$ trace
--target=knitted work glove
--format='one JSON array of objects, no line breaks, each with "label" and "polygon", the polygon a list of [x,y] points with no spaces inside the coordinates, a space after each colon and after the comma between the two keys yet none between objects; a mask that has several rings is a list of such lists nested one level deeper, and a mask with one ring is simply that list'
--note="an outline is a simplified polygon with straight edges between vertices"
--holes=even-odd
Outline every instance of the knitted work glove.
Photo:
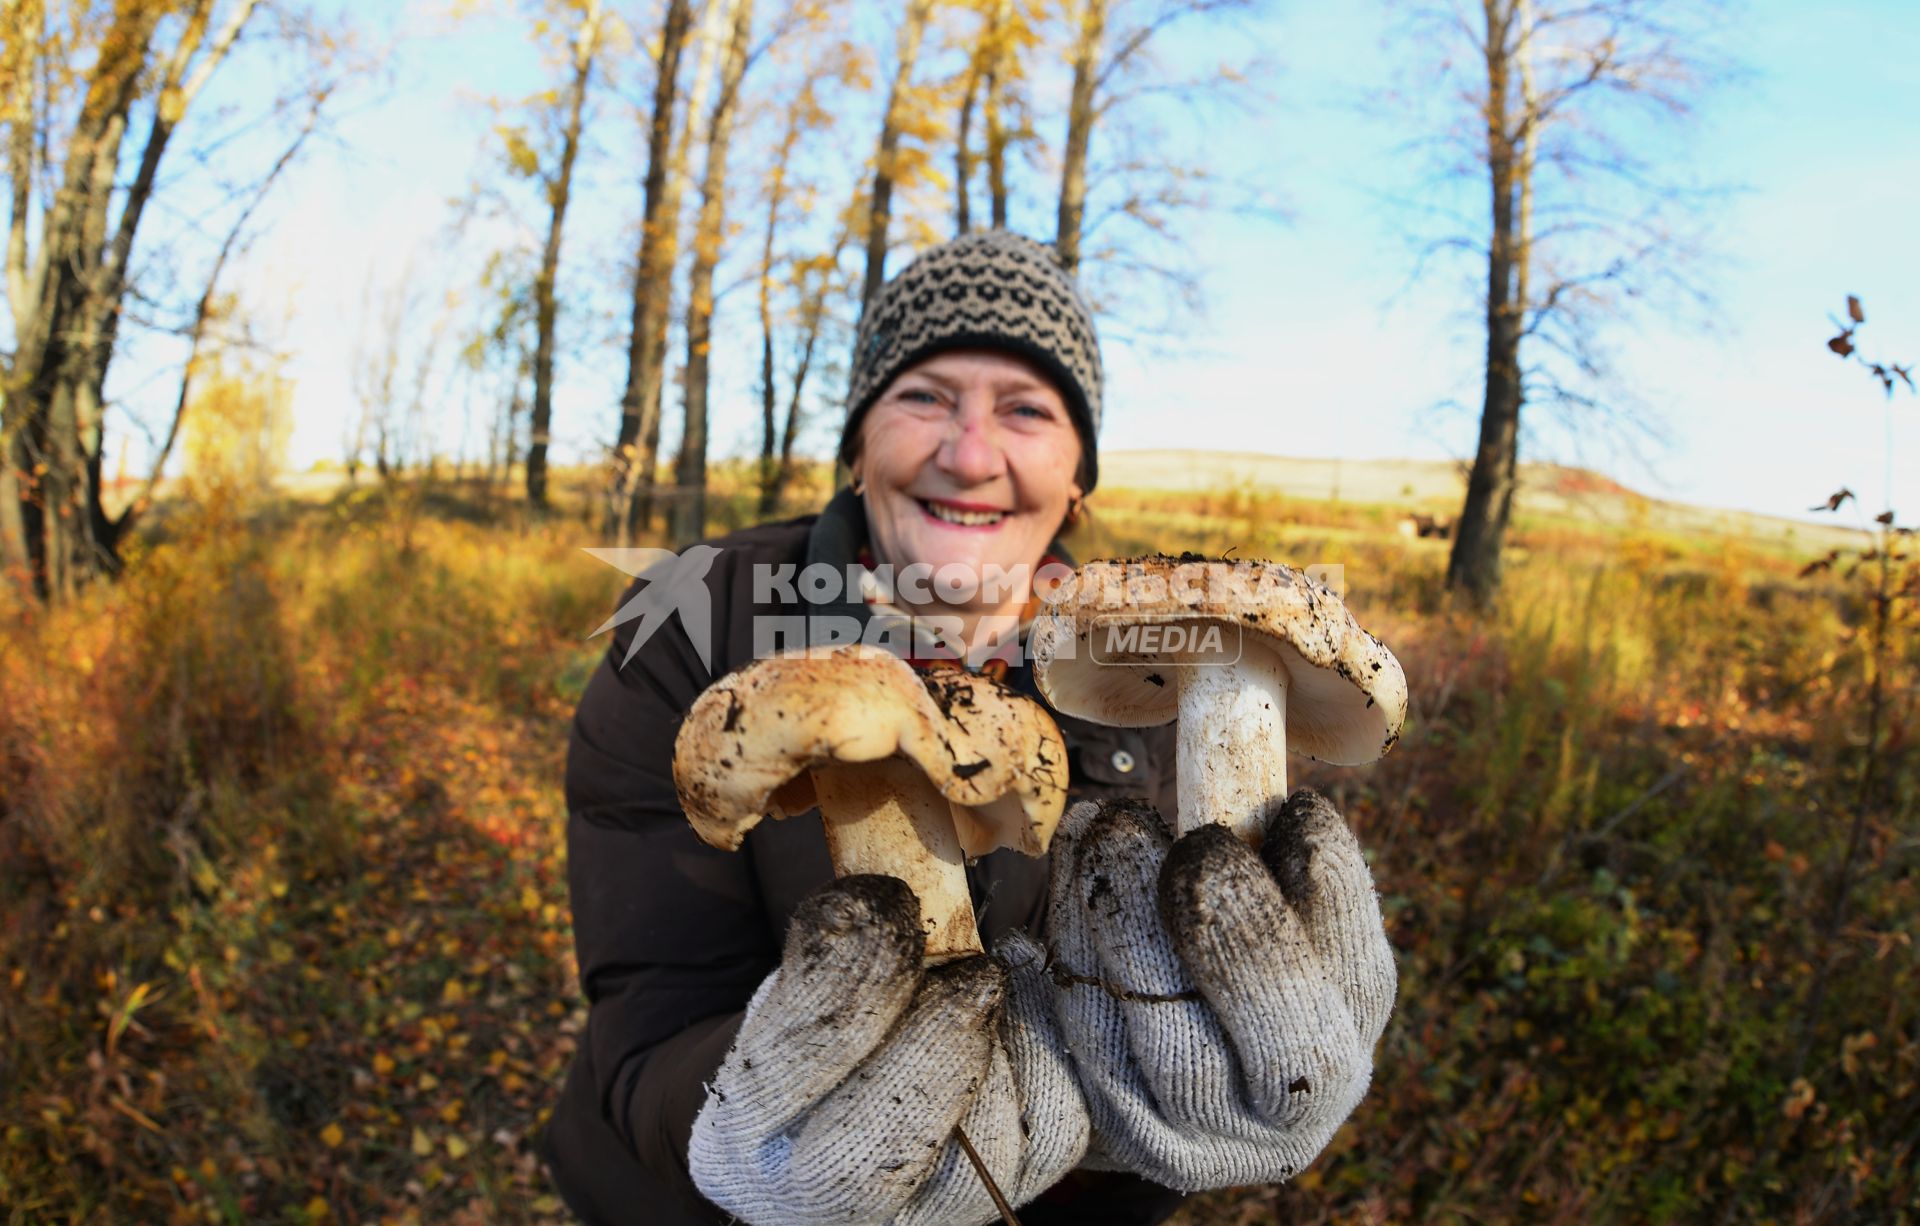
[{"label": "knitted work glove", "polygon": [[1001,943],[1000,958],[972,957],[922,971],[919,902],[902,881],[891,877],[854,875],[810,896],[795,912],[780,966],[759,987],[694,1125],[689,1158],[694,1183],[716,1205],[758,1226],[878,1223],[974,1226],[1000,1218],[980,1178],[954,1138],[956,1124],[964,1130],[1003,1194],[1016,1206],[1036,1196],[1082,1159],[1089,1135],[1085,1109],[1050,1008],[1042,950],[1021,936]]},{"label": "knitted work glove", "polygon": [[1117,1165],[1180,1191],[1284,1181],[1309,1165],[1366,1093],[1374,1049],[1391,1009],[1397,981],[1371,878],[1356,840],[1334,808],[1315,792],[1300,790],[1276,813],[1257,854],[1220,826],[1202,827],[1172,844],[1152,807],[1136,802],[1080,803],[1067,812],[1054,839],[1050,927],[1055,1003],[1087,1100],[1093,1131],[1091,1165]]}]

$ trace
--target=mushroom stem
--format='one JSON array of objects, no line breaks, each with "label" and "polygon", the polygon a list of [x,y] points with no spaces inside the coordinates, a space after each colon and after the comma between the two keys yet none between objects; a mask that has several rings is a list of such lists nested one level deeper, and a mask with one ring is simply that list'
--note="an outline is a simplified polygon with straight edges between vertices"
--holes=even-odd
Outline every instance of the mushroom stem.
[{"label": "mushroom stem", "polygon": [[925,961],[932,964],[982,952],[961,850],[948,801],[912,762],[891,758],[867,763],[815,765],[811,771],[836,876],[871,873],[900,877],[918,897],[927,941]]},{"label": "mushroom stem", "polygon": [[1226,825],[1243,841],[1257,849],[1271,813],[1276,812],[1287,795],[1286,706],[1289,676],[1280,656],[1251,634],[1246,634],[1239,661],[1228,665],[1183,661],[1183,666],[1168,670],[1178,678],[1179,696],[1177,779],[1178,833],[1182,835],[1210,821]]}]

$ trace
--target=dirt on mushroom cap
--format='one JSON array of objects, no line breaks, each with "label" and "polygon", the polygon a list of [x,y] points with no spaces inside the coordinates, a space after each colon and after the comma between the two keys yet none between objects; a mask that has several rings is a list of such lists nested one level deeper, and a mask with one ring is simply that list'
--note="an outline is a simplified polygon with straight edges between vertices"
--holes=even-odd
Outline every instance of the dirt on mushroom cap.
[{"label": "dirt on mushroom cap", "polygon": [[1325,761],[1348,766],[1371,761],[1392,749],[1404,719],[1407,695],[1403,670],[1386,646],[1360,626],[1339,596],[1304,572],[1279,563],[1207,558],[1183,553],[1087,563],[1036,622],[1028,645],[1040,691],[1062,713],[1132,726],[1154,726],[1177,716],[1177,686],[1166,685],[1166,659],[1149,653],[1116,654],[1096,663],[1093,636],[1104,626],[1180,622],[1232,627],[1238,635],[1258,634],[1278,652],[1291,678],[1288,720],[1289,748]]},{"label": "dirt on mushroom cap", "polygon": [[1064,804],[1067,756],[1057,729],[1043,706],[990,679],[952,669],[920,673],[898,656],[879,647],[851,644],[759,660],[715,682],[690,708],[676,741],[673,773],[689,821],[704,841],[727,850],[737,849],[747,830],[766,816],[789,817],[816,806],[808,769],[829,763],[861,763],[895,756],[912,761],[951,803],[968,854],[984,854],[984,839],[1034,855],[1043,854]]},{"label": "dirt on mushroom cap", "polygon": [[1034,856],[1045,854],[1064,807],[1068,781],[1066,747],[1057,727],[1043,706],[993,678],[957,669],[936,669],[921,675],[931,700],[945,716],[954,763],[952,783],[942,790],[953,804],[955,824],[964,850],[971,857],[1004,845]]},{"label": "dirt on mushroom cap", "polygon": [[941,731],[943,721],[910,665],[889,651],[861,644],[760,659],[715,682],[691,706],[676,738],[673,770],[683,809],[700,838],[716,847],[736,851],[747,830],[766,816],[789,817],[813,807],[813,788],[803,780],[809,767],[832,762],[862,763],[900,755],[915,762],[938,788],[950,782],[952,757]]}]

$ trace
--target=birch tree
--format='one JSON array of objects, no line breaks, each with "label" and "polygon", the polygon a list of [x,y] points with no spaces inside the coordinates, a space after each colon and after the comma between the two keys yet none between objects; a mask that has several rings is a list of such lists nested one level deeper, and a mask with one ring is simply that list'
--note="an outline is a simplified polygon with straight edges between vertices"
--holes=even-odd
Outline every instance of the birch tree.
[{"label": "birch tree", "polygon": [[843,207],[822,248],[799,222],[822,211],[819,206],[833,189],[809,176],[821,160],[808,156],[814,146],[833,133],[844,97],[870,88],[867,53],[833,24],[831,8],[806,3],[802,20],[775,51],[798,66],[797,80],[783,84],[779,126],[766,181],[760,257],[755,276],[760,349],[761,434],[758,513],[764,517],[775,513],[794,472],[794,451],[804,421],[806,398],[836,302],[851,297],[854,286],[841,269],[842,254],[855,240],[856,208]]},{"label": "birch tree", "polygon": [[627,377],[621,401],[621,416],[614,449],[613,477],[609,490],[608,527],[623,543],[629,540],[633,524],[633,499],[640,480],[652,481],[651,457],[641,464],[640,445],[657,421],[665,346],[666,316],[671,297],[661,297],[662,287],[669,285],[677,253],[678,201],[668,199],[681,61],[694,25],[691,0],[667,0],[656,42],[654,86],[648,118],[648,145],[640,239],[633,282]]},{"label": "birch tree", "polygon": [[1039,46],[1036,11],[1026,4],[1017,4],[1012,0],[988,0],[990,13],[984,43],[984,89],[983,93],[984,149],[992,228],[1005,228],[1008,224],[1009,186],[1007,167],[1007,154],[1015,139],[1032,139],[1032,131],[1024,120],[1014,127],[1009,127],[1009,113],[1025,102],[1016,91],[1025,78],[1023,56]]},{"label": "birch tree", "polygon": [[[1232,31],[1237,18],[1263,8],[1262,0],[1066,0],[1061,55],[1072,72],[1058,160],[1054,243],[1063,266],[1077,275],[1107,319],[1118,321],[1145,310],[1161,317],[1138,320],[1143,331],[1177,328],[1200,309],[1200,285],[1185,237],[1198,213],[1225,206],[1261,211],[1261,187],[1230,176],[1206,159],[1204,146],[1179,139],[1167,125],[1178,118],[1213,120],[1259,102],[1260,46]],[[1210,35],[1201,47],[1227,47],[1227,55],[1181,69],[1173,34],[1202,26]]]},{"label": "birch tree", "polygon": [[[5,271],[13,342],[0,374],[0,495],[15,509],[0,516],[0,559],[28,568],[38,592],[58,599],[88,577],[119,569],[119,544],[135,513],[110,514],[101,499],[107,383],[134,278],[136,241],[163,186],[159,171],[196,102],[255,19],[259,0],[98,0],[51,7],[43,0],[14,0],[5,6],[3,72],[11,209]],[[316,60],[328,56],[327,40],[286,21],[279,29],[305,39]]]},{"label": "birch tree", "polygon": [[685,411],[683,436],[676,463],[676,494],[669,520],[673,540],[690,544],[704,536],[710,359],[714,308],[714,276],[726,236],[726,199],[729,150],[742,82],[749,60],[754,8],[753,0],[725,0],[723,7],[731,7],[731,34],[725,51],[720,84],[708,123],[700,209],[694,236],[686,330]]},{"label": "birch tree", "polygon": [[872,186],[869,194],[864,276],[861,303],[863,312],[885,282],[893,193],[901,178],[901,145],[913,104],[912,87],[914,73],[930,17],[934,8],[934,0],[908,0],[897,34],[894,70],[876,146]]},{"label": "birch tree", "polygon": [[1511,517],[1526,404],[1538,401],[1575,410],[1605,407],[1596,390],[1608,372],[1598,333],[1636,301],[1665,301],[1667,290],[1698,298],[1689,273],[1694,242],[1685,217],[1695,198],[1683,184],[1684,167],[1661,163],[1651,152],[1690,114],[1692,99],[1718,75],[1703,56],[1701,22],[1711,7],[1624,0],[1563,4],[1548,0],[1481,0],[1433,14],[1445,48],[1473,75],[1447,92],[1468,108],[1460,130],[1486,195],[1478,239],[1446,235],[1438,245],[1483,259],[1485,348],[1482,406],[1475,454],[1449,560],[1447,586],[1478,606],[1495,600],[1502,578],[1501,552]]},{"label": "birch tree", "polygon": [[717,58],[726,33],[733,0],[706,0],[695,44],[695,63],[680,128],[672,144],[665,193],[665,210],[671,224],[663,242],[667,276],[649,288],[651,320],[657,321],[648,338],[647,370],[651,371],[635,459],[634,479],[629,496],[627,521],[630,532],[650,527],[662,421],[662,394],[665,382],[667,341],[673,300],[673,273],[679,261],[679,214],[689,180],[692,151],[700,118],[705,114]]},{"label": "birch tree", "polygon": [[487,422],[484,487],[490,497],[498,485],[510,480],[519,449],[520,421],[530,398],[527,387],[531,379],[534,360],[528,324],[534,310],[531,287],[536,278],[528,269],[531,252],[510,246],[491,255],[481,276],[476,316],[461,341],[459,363],[468,388],[478,383],[482,395],[495,406]]},{"label": "birch tree", "polygon": [[561,107],[564,115],[553,165],[539,174],[549,212],[548,226],[533,291],[536,336],[532,366],[533,388],[531,425],[526,462],[526,490],[529,503],[540,508],[547,504],[547,455],[551,425],[555,338],[558,314],[557,280],[565,221],[571,196],[573,173],[580,146],[587,95],[607,23],[601,0],[566,0],[578,20],[571,41],[570,72]]},{"label": "birch tree", "polygon": [[[1032,132],[1024,126],[1009,128],[1009,113],[1024,101],[1018,93],[1026,77],[1024,59],[1040,42],[1036,26],[1042,14],[1027,0],[973,0],[979,14],[977,27],[964,33],[971,43],[964,68],[955,151],[955,230],[962,234],[973,228],[972,189],[977,169],[984,168],[989,198],[989,226],[1002,229],[1008,226],[1009,185],[1006,154],[1014,140],[1031,138]],[[982,125],[981,144],[976,153],[972,135],[976,108]]]},{"label": "birch tree", "polygon": [[1061,265],[1072,275],[1079,269],[1087,190],[1087,167],[1093,128],[1099,114],[1096,97],[1104,65],[1108,0],[1079,0],[1069,11],[1077,10],[1070,59],[1072,74],[1057,212],[1055,245]]}]

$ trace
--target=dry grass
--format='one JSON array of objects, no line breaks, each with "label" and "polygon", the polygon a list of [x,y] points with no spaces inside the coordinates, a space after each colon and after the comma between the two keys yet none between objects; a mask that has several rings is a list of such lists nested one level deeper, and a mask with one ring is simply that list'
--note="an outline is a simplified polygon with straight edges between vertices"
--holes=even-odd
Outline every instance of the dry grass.
[{"label": "dry grass", "polygon": [[[599,538],[581,516],[538,518],[465,489],[415,487],[245,507],[219,500],[177,508],[121,581],[60,610],[9,609],[0,636],[0,1197],[7,1222],[543,1220],[559,1215],[526,1144],[555,1090],[580,1022],[560,859],[565,722],[598,652],[588,641],[622,579],[577,551]],[[1919,922],[1912,624],[1899,624],[1898,711],[1863,874],[1834,950],[1827,1007],[1810,1023],[1803,1005],[1859,756],[1862,594],[1842,577],[1802,581],[1789,551],[1648,528],[1536,518],[1520,524],[1502,610],[1476,621],[1446,607],[1443,546],[1397,536],[1397,509],[1236,489],[1102,493],[1083,555],[1180,548],[1343,564],[1360,615],[1407,664],[1415,708],[1403,746],[1374,769],[1296,771],[1337,798],[1372,853],[1403,977],[1372,1093],[1323,1159],[1289,1187],[1213,1193],[1182,1214],[1186,1225],[1279,1221],[1912,1220],[1920,1121]],[[745,498],[722,494],[720,524],[746,519]]]}]

